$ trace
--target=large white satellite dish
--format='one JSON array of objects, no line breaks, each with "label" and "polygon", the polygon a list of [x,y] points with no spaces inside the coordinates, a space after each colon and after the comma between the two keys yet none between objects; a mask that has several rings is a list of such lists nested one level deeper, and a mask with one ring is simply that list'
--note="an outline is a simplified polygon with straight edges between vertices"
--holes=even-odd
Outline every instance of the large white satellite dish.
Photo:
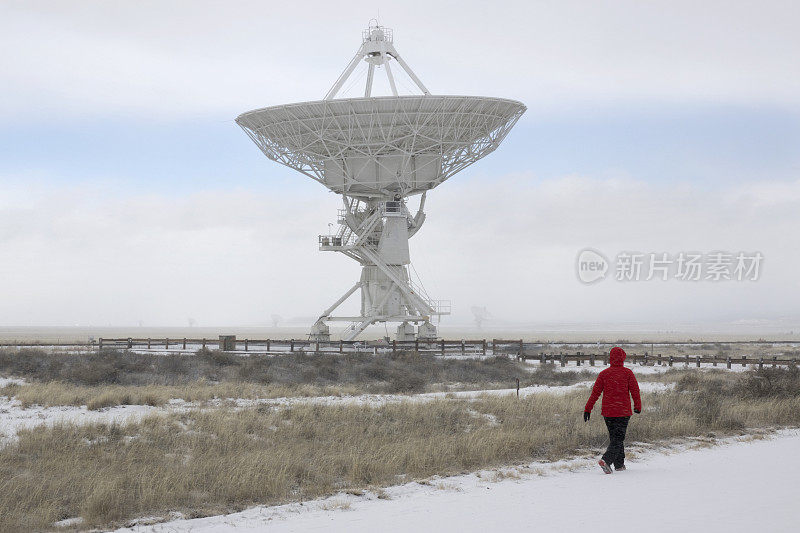
[{"label": "large white satellite dish", "polygon": [[[432,95],[396,51],[391,30],[375,24],[363,32],[361,47],[323,100],[268,107],[240,114],[236,121],[268,158],[301,172],[342,196],[343,204],[337,232],[319,237],[320,250],[340,252],[358,261],[363,266],[360,280],[320,316],[310,333],[313,340],[330,340],[328,321],[352,322],[343,335],[344,340],[352,340],[372,323],[398,321],[397,340],[436,338],[437,332],[430,320],[433,316],[449,314],[449,304],[432,300],[410,279],[408,239],[416,233],[424,222],[425,193],[453,175],[495,150],[526,109],[520,101],[489,97]],[[363,98],[334,99],[362,60],[369,64]],[[411,79],[422,94],[399,96],[391,66],[394,60]],[[361,294],[360,316],[334,317],[333,311],[360,288]],[[384,68],[393,96],[372,97],[375,68]],[[417,214],[412,215],[406,207],[405,197],[422,193]]]}]

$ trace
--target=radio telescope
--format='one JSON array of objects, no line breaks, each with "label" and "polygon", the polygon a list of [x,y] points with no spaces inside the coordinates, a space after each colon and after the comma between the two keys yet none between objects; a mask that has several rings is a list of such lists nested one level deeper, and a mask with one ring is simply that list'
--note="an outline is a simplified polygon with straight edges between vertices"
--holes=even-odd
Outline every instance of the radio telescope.
[{"label": "radio telescope", "polygon": [[476,306],[472,306],[471,309],[476,327],[479,329],[482,327],[483,322],[493,317],[492,316],[485,306],[481,307]]},{"label": "radio telescope", "polygon": [[[362,34],[362,43],[354,57],[322,100],[262,108],[238,115],[236,121],[268,158],[303,173],[342,197],[343,207],[339,212],[337,231],[319,237],[319,250],[340,252],[361,264],[361,278],[317,319],[310,333],[311,340],[330,340],[329,322],[351,322],[341,337],[351,341],[372,323],[398,323],[397,340],[432,339],[438,336],[431,318],[451,313],[449,302],[431,300],[410,275],[409,240],[425,222],[425,193],[495,150],[527,108],[519,101],[488,97],[432,95],[394,47],[392,30],[372,23]],[[368,67],[363,98],[335,98],[362,60]],[[399,95],[392,69],[393,61],[407,74],[421,94]],[[333,316],[333,312],[359,289],[361,304],[359,316]],[[372,97],[375,70],[385,70],[392,96]],[[417,212],[413,215],[406,206],[407,197],[421,195]]]}]

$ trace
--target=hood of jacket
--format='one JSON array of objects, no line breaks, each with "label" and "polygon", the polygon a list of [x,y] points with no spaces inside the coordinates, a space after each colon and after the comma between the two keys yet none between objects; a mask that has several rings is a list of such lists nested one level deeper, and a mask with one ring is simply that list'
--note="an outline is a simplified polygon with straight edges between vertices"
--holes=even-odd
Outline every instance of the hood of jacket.
[{"label": "hood of jacket", "polygon": [[613,347],[610,352],[610,365],[619,367],[623,366],[626,356],[626,352],[622,348],[618,347]]}]

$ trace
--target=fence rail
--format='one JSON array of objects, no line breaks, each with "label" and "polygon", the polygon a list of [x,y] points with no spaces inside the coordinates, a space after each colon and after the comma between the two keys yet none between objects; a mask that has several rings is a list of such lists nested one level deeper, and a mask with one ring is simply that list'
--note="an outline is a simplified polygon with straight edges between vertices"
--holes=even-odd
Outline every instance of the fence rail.
[{"label": "fence rail", "polygon": [[[667,366],[671,367],[682,364],[686,367],[691,366],[711,365],[713,366],[724,365],[729,369],[736,366],[758,365],[759,369],[765,366],[796,366],[798,362],[798,357],[772,357],[748,356],[730,357],[691,355],[678,356],[642,353],[643,354],[628,354],[625,362],[629,364],[645,366],[649,364],[660,366]],[[573,354],[563,353],[546,353],[542,352],[536,356],[525,354],[515,356],[519,360],[538,360],[541,364],[552,363],[558,363],[564,368],[571,360],[578,366],[584,365],[593,366],[599,364],[608,365],[608,354],[590,354],[578,352]]]},{"label": "fence rail", "polygon": [[[226,335],[218,338],[100,338],[96,341],[67,343],[55,342],[20,343],[14,342],[0,343],[0,347],[35,347],[70,348],[88,350],[111,348],[135,350],[195,351],[202,348],[214,348],[226,351],[276,355],[286,353],[350,353],[354,352],[393,353],[408,351],[444,356],[482,356],[499,355],[512,357],[521,361],[537,361],[542,364],[551,363],[564,367],[571,363],[577,366],[608,365],[608,352],[592,353],[579,351],[567,352],[542,351],[541,347],[549,343],[527,343],[520,339],[487,339],[387,341],[317,341],[298,339],[238,339],[234,336]],[[625,360],[629,365],[688,366],[699,367],[703,365],[724,366],[729,369],[738,366],[756,365],[760,368],[797,365],[797,357],[777,356],[766,357],[753,355],[729,356],[687,355],[664,355],[650,351],[635,352],[631,351]],[[704,342],[636,343],[636,346],[694,346],[698,344],[797,344],[797,341],[760,341]],[[557,343],[565,347],[570,343]]]},{"label": "fence rail", "polygon": [[426,340],[422,339],[410,341],[318,341],[298,339],[237,339],[231,336],[221,336],[220,339],[200,338],[99,338],[97,348],[154,349],[181,349],[185,350],[214,347],[228,351],[238,351],[258,353],[306,352],[311,351],[315,353],[336,352],[372,351],[376,353],[407,351],[414,351],[439,354],[487,355],[491,353],[491,343],[484,339],[478,340]]}]

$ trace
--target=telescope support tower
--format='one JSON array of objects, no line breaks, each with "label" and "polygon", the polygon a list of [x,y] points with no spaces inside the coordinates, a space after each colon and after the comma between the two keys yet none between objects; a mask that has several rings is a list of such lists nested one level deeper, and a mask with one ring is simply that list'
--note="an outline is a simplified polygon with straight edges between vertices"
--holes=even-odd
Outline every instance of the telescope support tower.
[{"label": "telescope support tower", "polygon": [[[311,340],[330,340],[329,326],[325,322],[345,321],[351,323],[342,336],[343,340],[352,340],[371,325],[380,322],[400,322],[397,332],[397,340],[430,339],[436,338],[436,328],[431,322],[432,317],[450,313],[449,302],[431,300],[420,286],[413,282],[408,269],[410,262],[408,241],[420,228],[425,220],[424,206],[426,194],[423,193],[417,213],[412,216],[400,194],[391,200],[364,200],[343,196],[344,209],[340,210],[338,232],[318,237],[320,250],[341,252],[362,265],[361,279],[332,305],[322,313],[312,328]],[[360,288],[361,310],[360,316],[332,316],[333,312]],[[419,326],[415,337],[413,325]]]}]

